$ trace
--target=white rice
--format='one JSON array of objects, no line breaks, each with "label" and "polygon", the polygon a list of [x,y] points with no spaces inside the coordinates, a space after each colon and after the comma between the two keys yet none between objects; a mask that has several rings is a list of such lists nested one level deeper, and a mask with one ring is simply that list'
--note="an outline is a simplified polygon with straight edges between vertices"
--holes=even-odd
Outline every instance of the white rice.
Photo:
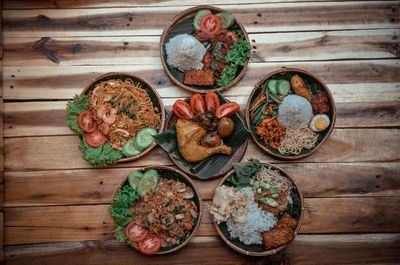
[{"label": "white rice", "polygon": [[308,127],[309,123],[313,116],[312,106],[308,100],[303,97],[296,95],[289,95],[284,98],[282,103],[279,107],[277,118],[278,122],[285,127],[291,129],[296,129],[302,127]]},{"label": "white rice", "polygon": [[165,46],[166,53],[167,57],[167,63],[171,66],[181,71],[194,70],[199,70],[203,68],[202,60],[206,52],[206,49],[197,39],[190,35],[186,34],[180,34],[170,39],[168,43]]},{"label": "white rice", "polygon": [[268,231],[275,226],[277,220],[272,213],[268,213],[262,210],[254,201],[254,195],[251,187],[247,187],[240,189],[240,193],[246,193],[248,198],[248,210],[245,223],[238,223],[234,221],[235,212],[232,215],[227,221],[227,227],[230,234],[232,238],[237,238],[243,243],[247,245],[254,244],[262,244],[263,242],[261,232]]}]

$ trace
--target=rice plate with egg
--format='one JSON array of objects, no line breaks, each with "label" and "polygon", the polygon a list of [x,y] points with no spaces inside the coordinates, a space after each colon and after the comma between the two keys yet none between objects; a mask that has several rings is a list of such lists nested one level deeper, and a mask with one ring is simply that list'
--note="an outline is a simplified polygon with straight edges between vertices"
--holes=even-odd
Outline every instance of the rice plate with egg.
[{"label": "rice plate with egg", "polygon": [[247,194],[248,200],[248,211],[246,216],[245,223],[240,223],[234,221],[235,214],[239,209],[234,212],[230,218],[226,222],[228,230],[232,238],[237,238],[243,243],[247,245],[254,244],[262,245],[263,243],[261,232],[268,231],[275,226],[277,220],[272,213],[268,213],[262,210],[254,201],[254,195],[251,187],[246,187],[239,190],[241,191],[239,192]]}]

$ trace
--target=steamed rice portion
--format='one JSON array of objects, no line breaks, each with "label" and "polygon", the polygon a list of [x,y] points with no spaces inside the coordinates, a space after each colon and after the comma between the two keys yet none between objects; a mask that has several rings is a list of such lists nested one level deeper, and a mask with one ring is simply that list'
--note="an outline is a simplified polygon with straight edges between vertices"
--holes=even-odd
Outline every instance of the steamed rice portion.
[{"label": "steamed rice portion", "polygon": [[272,213],[268,213],[262,210],[254,201],[254,195],[251,187],[246,187],[241,189],[240,188],[240,192],[247,195],[248,201],[246,218],[241,218],[244,222],[239,221],[238,218],[242,213],[243,209],[239,207],[226,222],[228,230],[232,238],[237,238],[243,243],[247,245],[253,244],[257,244],[262,245],[263,241],[261,233],[265,231],[268,231],[274,227],[277,221],[277,220]]},{"label": "steamed rice portion", "polygon": [[180,34],[170,39],[168,43],[165,45],[165,49],[167,57],[167,63],[171,66],[183,72],[189,70],[200,70],[204,67],[202,61],[207,49],[197,40],[197,39],[190,35],[186,34]]},{"label": "steamed rice portion", "polygon": [[308,127],[309,124],[314,115],[313,114],[312,107],[310,103],[306,98],[296,95],[289,95],[284,98],[282,103],[279,107],[277,118],[278,122],[285,127],[291,129],[295,129],[304,127]]}]

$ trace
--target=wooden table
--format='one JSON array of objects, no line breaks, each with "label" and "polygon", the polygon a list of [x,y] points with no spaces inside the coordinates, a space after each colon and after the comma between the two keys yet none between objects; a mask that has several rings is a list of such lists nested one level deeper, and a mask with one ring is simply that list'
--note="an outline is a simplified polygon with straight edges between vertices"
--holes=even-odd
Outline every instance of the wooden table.
[{"label": "wooden table", "polygon": [[[26,0],[4,0],[2,8],[2,106],[4,113],[2,122],[4,158],[0,162],[2,171],[1,196],[2,258],[9,264],[164,264],[168,263],[259,264],[400,264],[400,54],[400,1],[300,1],[292,0],[256,1],[224,0],[211,1],[91,0],[30,1]],[[211,3],[233,13],[248,31],[252,47],[252,57],[245,78],[223,94],[244,106],[254,84],[266,74],[282,67],[296,67],[312,72],[325,81],[332,92],[337,106],[337,122],[332,134],[326,143],[312,156],[293,162],[278,161],[265,154],[251,141],[243,160],[254,158],[279,165],[296,179],[305,197],[305,217],[299,235],[285,250],[272,257],[251,258],[232,251],[217,235],[210,215],[206,209],[197,235],[186,247],[171,255],[145,257],[113,239],[113,222],[107,211],[113,191],[132,168],[150,165],[174,165],[159,146],[141,160],[102,169],[94,168],[83,159],[78,147],[78,137],[66,126],[65,111],[66,101],[79,93],[94,78],[104,73],[118,71],[136,74],[146,79],[159,91],[168,111],[175,100],[192,94],[175,86],[164,73],[159,55],[159,38],[165,26],[177,13],[194,5]],[[196,181],[205,205],[209,204],[218,180]]]}]

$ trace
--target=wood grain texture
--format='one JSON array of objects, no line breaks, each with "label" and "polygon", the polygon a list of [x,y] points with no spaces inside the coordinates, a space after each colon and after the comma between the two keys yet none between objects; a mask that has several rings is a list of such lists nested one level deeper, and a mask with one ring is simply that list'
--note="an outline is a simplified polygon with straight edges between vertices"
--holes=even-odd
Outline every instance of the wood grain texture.
[{"label": "wood grain texture", "polygon": [[[167,22],[180,12],[189,7],[183,6],[177,7],[153,7],[86,9],[70,9],[66,10],[50,9],[26,10],[5,10],[3,13],[4,37],[31,37],[80,36],[143,35],[160,35]],[[379,2],[367,2],[358,2],[296,3],[290,4],[280,3],[249,5],[244,4],[230,5],[216,5],[234,14],[235,18],[242,23],[248,32],[274,32],[293,31],[358,29],[397,28],[399,23],[399,6],[397,1]]]},{"label": "wood grain texture", "polygon": [[114,240],[95,241],[73,242],[5,247],[5,257],[8,264],[61,264],[83,264],[87,265],[110,264],[128,264],[134,260],[136,264],[150,263],[155,264],[165,264],[166,258],[170,260],[169,264],[263,264],[270,265],[279,264],[284,265],[295,264],[300,265],[305,264],[309,265],[332,264],[395,264],[400,258],[400,251],[399,234],[369,234],[367,235],[298,235],[294,241],[284,250],[273,256],[259,258],[242,255],[229,248],[223,241],[216,237],[210,237],[194,238],[186,247],[171,255],[147,257]]},{"label": "wood grain texture", "polygon": [[[248,96],[256,83],[267,74],[282,67],[298,68],[313,73],[325,82],[333,94],[335,102],[360,102],[395,101],[400,95],[400,65],[399,60],[372,60],[368,61],[360,60],[347,61],[315,62],[259,63],[250,63],[245,75],[237,85],[224,92],[226,96]],[[124,72],[134,74],[142,77],[155,87],[167,106],[173,104],[173,100],[168,101],[171,97],[180,98],[190,96],[191,93],[175,86],[165,74],[161,65],[126,65],[100,66],[59,66],[55,67],[47,66],[4,67],[4,100],[45,99],[72,99],[75,94],[79,94],[90,82],[100,75],[110,72]],[[256,62],[258,57],[253,55],[252,61]],[[246,104],[244,100],[241,104]]]},{"label": "wood grain texture", "polygon": [[[65,170],[26,172],[5,172],[5,207],[35,206],[66,205],[93,204],[110,203],[114,191],[127,175],[131,172],[132,168],[115,168],[111,169],[85,170]],[[300,187],[304,197],[335,197],[400,196],[400,163],[321,163],[317,164],[299,163],[297,164],[277,164],[291,175]],[[211,200],[220,179],[206,181],[194,180],[200,192],[201,198],[205,200]]]},{"label": "wood grain texture", "polygon": [[[109,204],[104,205],[56,206],[4,208],[5,217],[4,225],[5,233],[4,245],[72,241],[113,239],[114,223],[108,212]],[[400,214],[397,207],[400,202],[400,197],[370,197],[366,198],[305,198],[305,207],[303,223],[299,233],[343,233],[366,232],[370,233],[377,232],[400,232]],[[218,235],[214,227],[213,220],[207,208],[211,201],[204,201],[203,217],[196,236],[211,236]]]},{"label": "wood grain texture", "polygon": [[[6,38],[4,45],[4,66],[11,66],[80,65],[141,64],[160,64],[159,37],[153,36],[138,36],[134,37],[66,37],[52,38],[48,37],[34,38]],[[263,62],[308,61],[312,61],[353,59],[396,58],[400,57],[400,30],[383,29],[376,30],[339,31],[296,33],[266,33],[249,35],[253,51]],[[48,56],[49,50],[57,59]]]},{"label": "wood grain texture", "polygon": [[[4,137],[32,136],[49,135],[71,135],[76,134],[68,128],[66,124],[66,113],[65,111],[66,101],[59,101],[55,102],[38,102],[4,103]],[[386,102],[380,102],[376,102],[346,103],[336,103],[337,113],[335,128],[390,127],[400,126],[400,101]],[[246,102],[248,97],[227,97],[233,99],[237,102]],[[172,104],[176,99],[167,99],[165,103]],[[243,103],[240,109],[245,109]],[[165,107],[171,109],[171,104]]]},{"label": "wood grain texture", "polygon": [[[25,0],[5,0],[3,5],[5,10],[10,9],[63,9],[86,8],[116,7],[126,7],[147,6],[157,6],[161,7],[172,6],[192,6],[199,5],[242,4],[252,4],[265,3],[265,0],[254,0],[245,2],[238,0],[231,0],[227,1],[223,0],[216,0],[212,1],[206,0],[200,1],[182,0],[162,1],[134,0],[136,1],[124,0],[113,1],[105,0],[58,0],[54,1],[38,0],[33,1]],[[301,0],[269,0],[270,3],[277,2],[277,3],[288,2],[304,2]],[[320,1],[332,2],[332,0],[309,0],[306,2],[322,2]],[[365,0],[351,0],[354,1],[361,1],[365,2]],[[334,0],[337,1],[344,1],[342,0]]]},{"label": "wood grain texture", "polygon": [[[400,155],[398,151],[400,147],[400,131],[396,129],[334,129],[332,135],[316,153],[300,161],[304,162],[382,162],[399,161]],[[80,141],[76,135],[69,136],[37,137],[5,138],[5,167],[7,171],[58,169],[91,168],[93,167],[82,158],[82,154],[78,148]],[[125,167],[169,164],[169,159],[166,153],[160,147],[156,147],[148,155],[137,161],[117,164],[116,167]],[[256,158],[263,162],[276,162],[277,160],[267,156],[250,140],[243,162],[249,158]],[[42,153],[37,150],[44,150]]]}]

